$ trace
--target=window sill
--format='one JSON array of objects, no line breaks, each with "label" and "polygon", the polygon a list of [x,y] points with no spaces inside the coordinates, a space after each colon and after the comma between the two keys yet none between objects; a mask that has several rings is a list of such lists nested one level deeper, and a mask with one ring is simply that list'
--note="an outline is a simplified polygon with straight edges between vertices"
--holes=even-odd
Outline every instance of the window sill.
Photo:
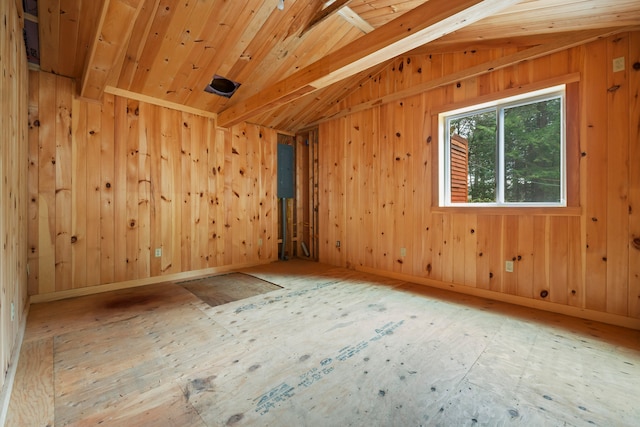
[{"label": "window sill", "polygon": [[582,212],[582,207],[576,207],[497,207],[476,207],[470,206],[458,207],[446,206],[448,207],[434,206],[431,209],[432,213],[463,214],[490,215],[519,215],[524,216],[528,215],[539,216],[581,216]]}]

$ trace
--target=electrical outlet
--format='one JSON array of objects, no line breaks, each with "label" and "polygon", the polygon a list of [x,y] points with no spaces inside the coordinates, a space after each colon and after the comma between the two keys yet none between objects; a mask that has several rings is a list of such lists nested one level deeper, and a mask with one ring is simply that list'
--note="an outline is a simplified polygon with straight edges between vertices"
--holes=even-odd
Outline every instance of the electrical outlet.
[{"label": "electrical outlet", "polygon": [[258,245],[259,247],[263,245],[263,241],[262,238],[259,238],[258,241]]},{"label": "electrical outlet", "polygon": [[400,248],[400,255],[401,257],[405,257],[406,255],[406,248]]},{"label": "electrical outlet", "polygon": [[614,59],[613,60],[613,72],[617,72],[624,71],[625,69],[625,57],[619,57]]},{"label": "electrical outlet", "polygon": [[156,248],[155,251],[155,257],[161,257],[162,255],[162,248]]},{"label": "electrical outlet", "polygon": [[336,242],[336,246],[338,249],[341,245],[341,243],[338,239]]},{"label": "electrical outlet", "polygon": [[14,302],[11,302],[10,311],[11,311],[10,315],[11,317],[11,321],[14,321],[15,317],[15,311]]},{"label": "electrical outlet", "polygon": [[514,262],[512,261],[506,261],[505,264],[505,271],[508,272],[513,272],[514,270]]}]

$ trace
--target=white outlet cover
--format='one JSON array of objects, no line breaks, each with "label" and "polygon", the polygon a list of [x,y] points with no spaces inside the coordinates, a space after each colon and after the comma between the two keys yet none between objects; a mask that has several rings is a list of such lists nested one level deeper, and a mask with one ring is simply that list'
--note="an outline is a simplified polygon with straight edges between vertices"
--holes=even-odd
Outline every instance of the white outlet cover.
[{"label": "white outlet cover", "polygon": [[505,271],[508,272],[513,272],[514,270],[514,262],[512,261],[505,261]]},{"label": "white outlet cover", "polygon": [[624,71],[625,69],[625,57],[619,57],[614,59],[613,60],[613,72],[617,72]]}]

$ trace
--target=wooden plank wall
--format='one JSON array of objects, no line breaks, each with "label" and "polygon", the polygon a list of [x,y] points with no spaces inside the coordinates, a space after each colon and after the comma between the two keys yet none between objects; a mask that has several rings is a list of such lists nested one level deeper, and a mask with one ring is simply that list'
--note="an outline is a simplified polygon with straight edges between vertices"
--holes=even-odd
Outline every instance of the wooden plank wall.
[{"label": "wooden plank wall", "polygon": [[[29,264],[33,273],[29,279],[29,294],[39,295],[81,288],[150,278],[227,266],[257,263],[277,259],[275,179],[277,135],[274,131],[245,123],[229,129],[218,129],[213,119],[107,94],[101,104],[82,101],[74,96],[75,90],[73,80],[43,72],[29,73],[30,88],[29,111],[33,123],[29,135],[30,171]],[[161,257],[155,257],[156,248],[161,249]]]},{"label": "wooden plank wall", "polygon": [[8,368],[15,350],[20,330],[20,325],[24,326],[26,309],[28,301],[27,288],[27,202],[27,78],[28,68],[22,30],[23,26],[23,15],[21,2],[12,0],[0,2],[0,16],[3,24],[0,46],[0,154],[0,245],[0,362],[2,370],[0,377],[0,390],[3,389]]},{"label": "wooden plank wall", "polygon": [[[320,261],[336,265],[434,280],[441,284],[470,287],[636,319],[640,318],[640,165],[640,71],[633,67],[640,62],[640,32],[624,33],[525,63],[383,105],[320,125],[320,244]],[[564,214],[549,211],[489,211],[434,208],[432,169],[437,167],[437,113],[481,97],[500,96],[501,91],[565,76],[580,72],[579,90],[569,123],[579,134],[579,148],[568,154],[570,168],[568,180],[577,183],[573,197],[579,207]],[[342,102],[342,109],[512,52],[507,49],[402,57]],[[613,73],[612,59],[625,56],[626,71]],[[515,260],[515,273],[504,273],[504,261]]]},{"label": "wooden plank wall", "polygon": [[86,42],[95,31],[103,2],[102,1],[38,0],[39,37],[41,57],[40,70],[64,76],[81,76],[84,68],[90,44]]}]

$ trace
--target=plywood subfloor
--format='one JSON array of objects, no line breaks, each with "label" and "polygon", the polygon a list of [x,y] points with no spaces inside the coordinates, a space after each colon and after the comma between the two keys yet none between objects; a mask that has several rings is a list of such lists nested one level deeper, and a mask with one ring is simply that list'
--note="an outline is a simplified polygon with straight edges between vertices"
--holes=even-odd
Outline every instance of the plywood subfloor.
[{"label": "plywood subfloor", "polygon": [[262,425],[279,426],[518,425],[634,426],[640,418],[640,332],[483,300],[306,261],[293,260],[250,269],[246,272],[283,287],[279,290],[212,308],[177,284],[164,284],[37,305],[31,308],[8,417],[8,425],[187,425],[191,426]]},{"label": "plywood subfloor", "polygon": [[275,290],[282,289],[281,287],[269,282],[244,273],[230,273],[225,275],[212,276],[178,283],[210,306],[216,306],[270,292]]}]

